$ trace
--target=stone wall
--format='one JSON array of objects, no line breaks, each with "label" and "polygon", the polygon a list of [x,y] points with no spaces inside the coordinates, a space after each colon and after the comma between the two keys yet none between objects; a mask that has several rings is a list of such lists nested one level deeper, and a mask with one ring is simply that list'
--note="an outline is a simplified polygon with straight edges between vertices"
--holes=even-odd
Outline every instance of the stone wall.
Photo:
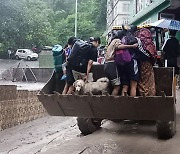
[{"label": "stone wall", "polygon": [[17,91],[17,87],[14,85],[0,85],[0,130],[2,130],[8,128],[24,123],[43,117],[47,115],[47,113],[43,106],[39,101],[37,97],[37,95],[38,91],[18,90]]}]

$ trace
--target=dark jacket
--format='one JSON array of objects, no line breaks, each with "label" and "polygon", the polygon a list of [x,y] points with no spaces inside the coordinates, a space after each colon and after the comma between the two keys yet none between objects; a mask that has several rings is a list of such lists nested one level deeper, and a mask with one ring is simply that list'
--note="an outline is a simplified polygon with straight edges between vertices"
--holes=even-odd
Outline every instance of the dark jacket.
[{"label": "dark jacket", "polygon": [[179,41],[174,37],[170,37],[172,38],[168,39],[163,49],[164,54],[164,58],[167,59],[177,59],[177,58],[179,54]]}]

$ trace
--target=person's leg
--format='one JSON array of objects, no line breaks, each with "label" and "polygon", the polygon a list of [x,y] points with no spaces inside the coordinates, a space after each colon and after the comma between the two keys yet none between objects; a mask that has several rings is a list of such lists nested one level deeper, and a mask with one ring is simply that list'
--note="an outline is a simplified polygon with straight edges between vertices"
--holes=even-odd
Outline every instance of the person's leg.
[{"label": "person's leg", "polygon": [[106,76],[110,81],[113,87],[113,89],[111,95],[117,96],[119,94],[120,86],[120,77],[119,79],[117,68],[115,63],[114,62],[110,62],[105,64],[104,71]]},{"label": "person's leg", "polygon": [[118,72],[119,74],[122,87],[121,95],[124,96],[125,96],[125,92],[127,94],[130,83],[128,76],[127,69],[129,69],[125,66],[127,65],[122,65],[124,66],[118,66],[117,69],[118,67]]},{"label": "person's leg", "polygon": [[154,72],[152,64],[148,61],[144,61],[140,64],[141,66],[139,70],[140,78],[140,79],[137,86],[138,88],[137,87],[139,95],[151,96],[155,96],[156,94],[156,90],[155,81]]},{"label": "person's leg", "polygon": [[138,81],[130,81],[130,88],[131,86],[130,92],[130,96],[136,97],[134,96],[136,96],[137,82]]},{"label": "person's leg", "polygon": [[115,85],[111,94],[111,95],[116,96],[118,95],[120,88],[120,86],[119,85]]},{"label": "person's leg", "polygon": [[69,86],[68,85],[66,81],[62,94],[64,95],[67,94]]},{"label": "person's leg", "polygon": [[72,85],[70,85],[68,90],[66,94],[68,95],[73,93],[74,89],[74,86]]},{"label": "person's leg", "polygon": [[137,83],[139,80],[139,71],[138,67],[137,60],[133,59],[132,60],[128,65],[127,72],[128,70],[128,77],[130,81],[130,96],[134,96],[132,97],[136,96],[136,93]]},{"label": "person's leg", "polygon": [[[67,89],[67,93],[65,94],[69,95],[67,94],[72,94],[74,90],[73,84],[75,81],[72,71],[72,69],[68,67],[67,67],[66,71],[67,79],[67,83],[68,87],[66,87]],[[65,86],[66,86],[66,85],[65,84]]]},{"label": "person's leg", "polygon": [[126,95],[124,94],[128,92],[128,85],[123,85],[123,86],[122,90],[121,95],[124,96]]}]

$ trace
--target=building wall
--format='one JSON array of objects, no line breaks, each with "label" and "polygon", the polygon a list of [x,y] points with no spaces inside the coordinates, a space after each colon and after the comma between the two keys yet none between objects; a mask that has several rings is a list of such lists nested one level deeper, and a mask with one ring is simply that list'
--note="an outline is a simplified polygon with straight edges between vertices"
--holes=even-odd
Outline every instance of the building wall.
[{"label": "building wall", "polygon": [[45,116],[48,115],[41,102],[38,100],[37,95],[37,91],[17,90],[17,87],[14,85],[0,85],[0,130],[3,130],[17,125],[31,121]]},{"label": "building wall", "polygon": [[138,25],[151,23],[157,21],[159,17],[159,12],[163,11],[163,10],[169,6],[170,6],[170,4],[169,0],[131,0],[130,7],[131,13],[130,24]]},{"label": "building wall", "polygon": [[127,25],[129,21],[129,12],[130,0],[107,0],[107,30],[108,32],[113,28],[111,27],[116,26],[123,25],[121,24]]}]

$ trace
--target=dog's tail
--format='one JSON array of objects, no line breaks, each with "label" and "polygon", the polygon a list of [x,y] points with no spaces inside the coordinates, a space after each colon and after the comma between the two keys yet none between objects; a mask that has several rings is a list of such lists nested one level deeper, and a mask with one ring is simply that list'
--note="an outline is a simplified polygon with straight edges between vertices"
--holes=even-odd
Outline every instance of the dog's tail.
[{"label": "dog's tail", "polygon": [[101,78],[100,78],[96,81],[99,82],[104,82],[108,83],[109,81],[109,79],[105,77]]}]

